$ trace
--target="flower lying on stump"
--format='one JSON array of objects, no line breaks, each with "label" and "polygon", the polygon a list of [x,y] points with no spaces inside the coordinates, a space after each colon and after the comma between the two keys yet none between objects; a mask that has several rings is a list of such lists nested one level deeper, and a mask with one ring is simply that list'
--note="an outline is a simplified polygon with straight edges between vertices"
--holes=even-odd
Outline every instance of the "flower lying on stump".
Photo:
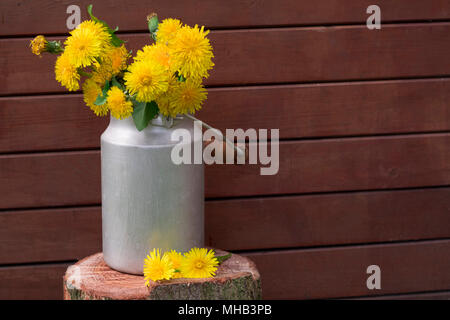
[{"label": "flower lying on stump", "polygon": [[192,248],[190,251],[183,254],[179,253],[174,250],[161,254],[160,249],[153,249],[144,261],[144,277],[148,286],[151,281],[167,280],[179,278],[207,278],[214,277],[219,264],[228,259],[231,255],[231,253],[224,256],[216,256],[214,251],[203,248]]}]

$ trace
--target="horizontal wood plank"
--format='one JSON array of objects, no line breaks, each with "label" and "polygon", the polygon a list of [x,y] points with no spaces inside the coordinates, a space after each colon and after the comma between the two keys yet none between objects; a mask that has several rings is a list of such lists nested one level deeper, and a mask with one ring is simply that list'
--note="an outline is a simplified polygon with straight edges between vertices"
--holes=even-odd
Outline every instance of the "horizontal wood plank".
[{"label": "horizontal wood plank", "polygon": [[64,95],[36,96],[5,98],[0,98],[0,139],[0,152],[15,152],[49,150],[95,148],[100,147],[100,135],[106,128],[110,119],[106,117],[97,117],[84,103],[81,95],[66,94]]},{"label": "horizontal wood plank", "polygon": [[0,163],[0,190],[6,192],[2,195],[1,208],[16,207],[40,207],[82,204],[96,204],[100,203],[101,184],[100,179],[100,153],[96,151],[35,154],[9,155],[1,156]]},{"label": "horizontal wood plank", "polygon": [[370,297],[358,298],[354,298],[354,300],[450,300],[450,291],[442,291],[438,292],[432,292],[418,293],[406,294],[392,295],[380,296]]},{"label": "horizontal wood plank", "polygon": [[[450,134],[426,134],[418,135],[296,141],[280,142],[279,147],[279,172],[275,175],[260,175],[261,165],[214,165],[206,167],[205,188],[206,198],[213,198],[337,191],[416,187],[446,185],[450,184]],[[89,204],[100,204],[100,151],[86,151],[7,155],[0,156],[0,193],[2,197],[0,209]]]},{"label": "horizontal wood plank", "polygon": [[[369,30],[364,26],[353,26],[298,28],[215,31],[211,33],[211,39],[215,54],[214,62],[216,66],[206,84],[215,86],[219,85],[310,82],[408,77],[424,77],[450,74],[450,62],[447,58],[450,54],[450,23],[387,25],[381,30]],[[47,55],[40,60],[27,49],[29,39],[0,39],[0,65],[2,69],[0,76],[0,95],[47,92],[61,92],[65,90],[54,80],[54,67],[55,57]],[[130,34],[124,36],[133,52],[150,41],[147,34]]]},{"label": "horizontal wood plank", "polygon": [[205,184],[206,196],[212,198],[277,194],[310,193],[315,192],[396,188],[448,185],[450,181],[450,134],[435,134],[431,135],[418,135],[316,140],[280,142],[279,147],[279,172],[274,175],[260,175],[261,165],[216,165],[208,166],[206,170]]},{"label": "horizontal wood plank", "polygon": [[449,206],[450,188],[429,189],[381,192],[362,192],[338,194],[247,199],[211,201],[206,203],[206,239],[209,246],[231,250],[242,250],[333,245],[359,243],[445,238],[450,238],[450,210]]},{"label": "horizontal wood plank", "polygon": [[[306,85],[290,85],[225,88],[210,88],[208,98],[204,107],[196,116],[201,119],[225,132],[226,128],[260,129],[280,128],[280,138],[296,138],[397,133],[444,131],[450,130],[450,107],[447,102],[450,98],[450,78],[434,79],[337,83]],[[54,95],[0,98],[0,126],[0,152],[34,151],[45,150],[95,148],[99,146],[100,136],[107,126],[109,121],[108,117],[98,118],[85,106],[81,95],[70,95]]]},{"label": "horizontal wood plank", "polygon": [[[183,23],[204,25],[214,28],[224,28],[262,26],[306,25],[344,23],[365,23],[368,16],[365,9],[373,3],[368,0],[357,1],[347,0],[342,1],[328,0],[307,1],[287,0],[270,1],[230,0],[225,3],[219,0],[205,1],[186,0],[172,1],[156,0],[149,3],[138,0],[129,0],[125,2],[120,0],[101,1],[81,0],[74,3],[69,0],[64,0],[56,2],[51,0],[30,1],[2,0],[0,4],[0,11],[2,15],[0,22],[0,35],[18,35],[67,33],[66,19],[70,16],[66,12],[69,5],[77,4],[80,8],[83,20],[88,18],[86,8],[90,3],[94,3],[94,14],[109,23],[111,27],[119,26],[121,31],[127,31],[146,30],[146,14],[157,11],[161,19],[168,17],[174,17],[182,19]],[[431,0],[427,1],[415,0],[378,0],[377,4],[382,10],[383,23],[394,21],[450,19],[450,14],[449,6],[447,0]]]},{"label": "horizontal wood plank", "polygon": [[[207,245],[228,250],[245,250],[290,247],[306,247],[374,242],[382,242],[450,238],[450,214],[448,206],[450,195],[450,187],[449,188],[427,189],[383,192],[362,192],[339,194],[211,201],[205,203],[205,237]],[[64,209],[47,209],[0,212],[0,242],[3,248],[0,252],[0,264],[28,263],[42,261],[58,261],[80,259],[101,250],[101,206]]]},{"label": "horizontal wood plank", "polygon": [[0,267],[0,299],[3,300],[51,300],[61,300],[63,297],[63,277],[67,268],[71,264],[67,263],[54,263],[56,264],[33,265],[28,266],[6,267]]},{"label": "horizontal wood plank", "polygon": [[[261,274],[263,293],[263,299],[310,299],[376,295],[441,290],[450,290],[450,240],[380,245],[342,247],[317,249],[275,251],[256,253],[250,253],[246,255],[255,262]],[[371,275],[366,273],[367,267],[374,264],[379,266],[381,270],[381,290],[369,290],[366,285],[367,278]]]},{"label": "horizontal wood plank", "polygon": [[44,261],[58,261],[77,260],[102,250],[101,207],[82,207],[84,208],[50,209],[45,209],[7,212],[0,212],[0,241],[2,249],[0,251],[0,264],[30,263]]},{"label": "horizontal wood plank", "polygon": [[[245,255],[255,262],[261,274],[264,299],[305,299],[351,297],[401,293],[446,290],[450,289],[450,275],[447,271],[450,267],[450,240],[441,240],[398,244],[358,246],[316,249],[273,251],[261,253],[249,253]],[[69,264],[50,264],[0,268],[0,299],[62,299],[62,277]],[[366,286],[367,275],[366,268],[374,263],[381,267],[381,290],[368,290]]]}]

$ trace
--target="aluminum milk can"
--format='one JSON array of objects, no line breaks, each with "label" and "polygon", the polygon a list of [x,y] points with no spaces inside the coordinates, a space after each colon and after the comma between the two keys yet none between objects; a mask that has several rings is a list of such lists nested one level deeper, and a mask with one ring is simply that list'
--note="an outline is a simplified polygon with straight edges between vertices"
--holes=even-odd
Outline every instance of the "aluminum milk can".
[{"label": "aluminum milk can", "polygon": [[[126,273],[143,274],[143,263],[148,252],[154,248],[159,248],[164,251],[173,249],[184,252],[193,247],[204,247],[204,164],[174,164],[171,159],[172,147],[179,142],[171,140],[171,135],[174,130],[182,128],[187,129],[191,134],[191,155],[194,149],[194,122],[187,118],[175,119],[172,127],[164,126],[161,117],[156,118],[140,133],[136,128],[131,116],[121,121],[111,117],[110,124],[101,137],[102,212],[103,253],[106,264],[112,268]],[[201,137],[197,137],[197,143],[202,143]]]}]

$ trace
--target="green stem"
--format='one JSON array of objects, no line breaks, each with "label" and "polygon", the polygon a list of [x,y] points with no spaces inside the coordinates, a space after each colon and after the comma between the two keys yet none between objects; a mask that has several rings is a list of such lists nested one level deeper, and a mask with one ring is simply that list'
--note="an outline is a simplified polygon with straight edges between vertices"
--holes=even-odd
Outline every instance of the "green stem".
[{"label": "green stem", "polygon": [[218,259],[219,264],[221,264],[225,261],[229,259],[232,255],[232,253],[228,253],[227,255],[221,256],[216,256],[217,261]]},{"label": "green stem", "polygon": [[91,77],[91,74],[84,71],[80,69],[79,68],[78,72],[81,76],[85,76],[89,78]]}]

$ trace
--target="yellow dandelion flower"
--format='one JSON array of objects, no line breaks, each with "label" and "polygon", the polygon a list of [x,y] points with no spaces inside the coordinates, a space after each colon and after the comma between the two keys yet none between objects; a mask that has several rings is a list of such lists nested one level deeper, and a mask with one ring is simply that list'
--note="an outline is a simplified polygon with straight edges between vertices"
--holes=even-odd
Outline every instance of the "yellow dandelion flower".
[{"label": "yellow dandelion flower", "polygon": [[189,252],[185,253],[185,259],[182,260],[181,266],[181,270],[184,277],[189,278],[204,278],[213,277],[217,269],[219,263],[212,250],[208,250],[205,248],[192,248]]},{"label": "yellow dandelion flower", "polygon": [[149,285],[150,280],[155,281],[166,279],[167,280],[171,279],[175,271],[172,263],[167,253],[161,256],[160,249],[153,249],[144,261],[144,266],[143,270],[144,274],[144,277],[146,281],[146,285]]},{"label": "yellow dandelion flower", "polygon": [[181,21],[177,19],[167,18],[169,19],[165,19],[158,24],[157,36],[156,36],[158,44],[159,43],[160,43],[168,45],[172,44],[173,40],[175,37],[177,33],[177,31],[181,29],[182,25]]},{"label": "yellow dandelion flower", "polygon": [[104,63],[110,64],[110,68],[113,75],[115,75],[127,68],[127,61],[129,57],[129,53],[124,45],[123,45],[119,47],[110,46],[108,49],[105,53],[104,59]]},{"label": "yellow dandelion flower", "polygon": [[173,94],[174,90],[178,86],[179,82],[175,77],[176,76],[172,75],[169,78],[167,91],[166,91],[155,99],[156,103],[158,104],[159,112],[165,116],[175,117],[177,116],[177,112],[171,103],[171,98]]},{"label": "yellow dandelion flower", "polygon": [[134,60],[137,61],[148,60],[152,60],[164,66],[168,70],[170,70],[172,65],[169,53],[169,49],[166,45],[159,43],[150,46],[148,45],[144,46],[141,51],[139,49]]},{"label": "yellow dandelion flower", "polygon": [[83,87],[83,95],[84,101],[89,108],[98,116],[105,116],[108,112],[108,110],[107,103],[104,104],[99,106],[94,104],[99,94],[101,94],[102,90],[101,86],[97,83],[91,78],[86,80],[83,84],[82,89]]},{"label": "yellow dandelion flower", "polygon": [[183,274],[181,272],[181,264],[184,258],[184,256],[180,253],[179,253],[174,250],[171,251],[164,254],[167,255],[172,263],[174,270],[179,270],[177,271],[173,274],[173,278],[182,278],[183,276]]},{"label": "yellow dandelion flower", "polygon": [[197,25],[193,28],[186,26],[182,27],[177,33],[172,46],[170,46],[170,55],[175,69],[186,78],[190,78],[199,80],[203,77],[209,77],[208,71],[214,66],[212,59],[214,56],[212,52],[212,47],[209,40],[206,37],[209,31],[205,31],[203,26],[199,29]]},{"label": "yellow dandelion flower", "polygon": [[149,102],[156,99],[160,95],[168,89],[168,83],[169,75],[165,68],[160,64],[150,60],[140,60],[142,61],[137,61],[131,64],[124,76],[125,84],[131,94],[136,94],[136,100],[140,102]]},{"label": "yellow dandelion flower", "polygon": [[199,83],[193,80],[187,79],[186,81],[178,83],[170,96],[170,106],[173,112],[177,114],[184,114],[189,113],[194,114],[196,110],[201,109],[203,101],[207,99],[207,92],[205,88]]},{"label": "yellow dandelion flower", "polygon": [[30,45],[32,53],[39,56],[41,55],[41,53],[46,51],[46,46],[48,42],[47,41],[43,35],[39,35],[34,38],[34,39],[30,41]]},{"label": "yellow dandelion flower", "polygon": [[70,58],[73,64],[77,67],[83,66],[84,67],[92,65],[98,57],[102,56],[106,50],[110,45],[111,37],[104,26],[102,24],[89,20],[88,20],[81,23],[77,28],[70,32],[71,36],[69,36],[65,42],[65,52]]},{"label": "yellow dandelion flower", "polygon": [[70,91],[75,91],[79,89],[79,82],[80,76],[78,72],[76,67],[71,63],[71,59],[64,53],[57,58],[55,66],[55,77],[57,81],[61,83],[61,85],[65,87]]},{"label": "yellow dandelion flower", "polygon": [[111,115],[117,119],[124,119],[130,116],[133,111],[132,102],[127,100],[125,95],[122,90],[114,86],[108,91],[107,96],[108,94],[106,103],[111,113]]},{"label": "yellow dandelion flower", "polygon": [[98,65],[92,73],[91,75],[91,79],[92,79],[97,83],[103,86],[107,80],[110,81],[113,75],[112,65],[107,63],[103,63]]},{"label": "yellow dandelion flower", "polygon": [[168,117],[176,117],[177,115],[176,111],[174,109],[170,103],[171,90],[169,89],[168,91],[160,96],[155,100],[158,106],[159,112],[165,116]]}]

